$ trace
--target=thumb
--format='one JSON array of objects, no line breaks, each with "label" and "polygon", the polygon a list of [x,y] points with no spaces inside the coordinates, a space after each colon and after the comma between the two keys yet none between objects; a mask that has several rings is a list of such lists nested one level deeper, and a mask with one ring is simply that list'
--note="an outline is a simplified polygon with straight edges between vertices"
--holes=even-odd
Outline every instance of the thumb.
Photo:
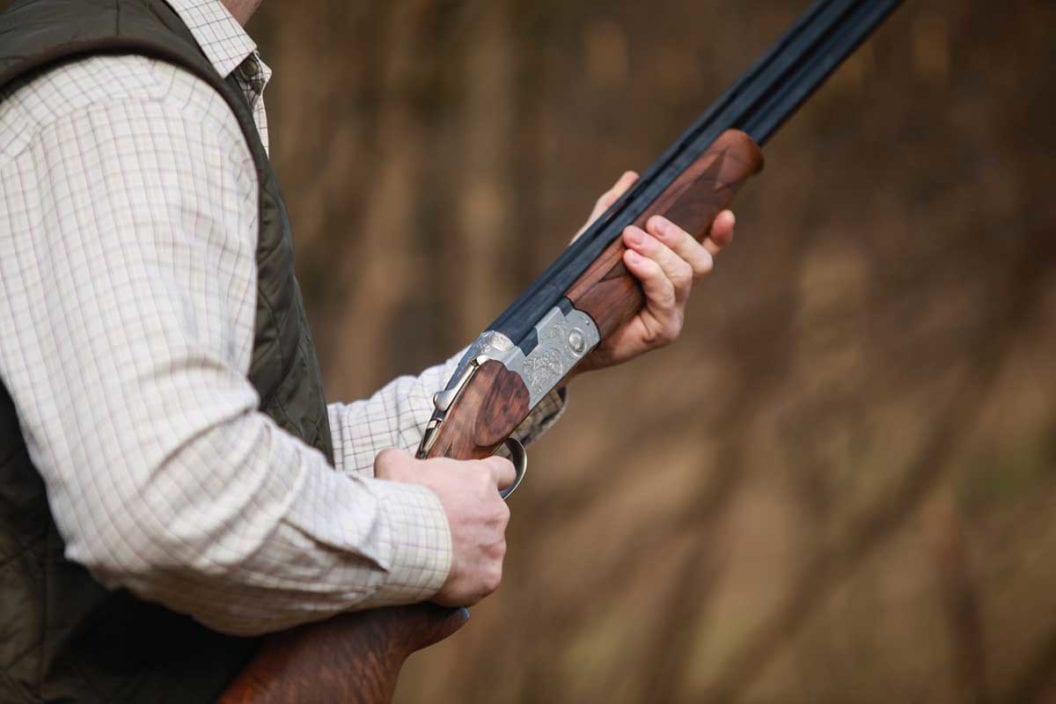
[{"label": "thumb", "polygon": [[375,478],[384,479],[395,481],[401,481],[400,477],[403,473],[399,471],[408,464],[413,459],[408,452],[397,448],[391,448],[380,451],[376,456],[373,465]]},{"label": "thumb", "polygon": [[510,460],[497,456],[492,456],[482,461],[488,464],[497,487],[500,491],[505,489],[512,485],[516,478],[516,472],[513,464]]}]

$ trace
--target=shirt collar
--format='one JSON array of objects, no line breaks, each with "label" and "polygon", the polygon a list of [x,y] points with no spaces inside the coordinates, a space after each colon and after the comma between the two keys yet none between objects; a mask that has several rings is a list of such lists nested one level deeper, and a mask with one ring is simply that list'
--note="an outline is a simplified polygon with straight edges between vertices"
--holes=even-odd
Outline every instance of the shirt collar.
[{"label": "shirt collar", "polygon": [[256,45],[244,29],[219,0],[166,0],[188,28],[206,56],[220,75],[225,78],[238,66],[251,57],[256,62],[260,61],[256,51]]}]

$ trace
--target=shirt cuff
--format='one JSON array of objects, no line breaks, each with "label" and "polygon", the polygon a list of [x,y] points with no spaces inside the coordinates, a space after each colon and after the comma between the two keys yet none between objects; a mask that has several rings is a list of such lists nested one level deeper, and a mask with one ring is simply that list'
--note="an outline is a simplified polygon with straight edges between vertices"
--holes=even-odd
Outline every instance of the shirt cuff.
[{"label": "shirt cuff", "polygon": [[372,492],[379,502],[379,513],[384,519],[390,540],[391,550],[383,583],[360,607],[365,608],[419,602],[429,599],[438,592],[447,578],[452,563],[452,541],[445,511],[437,495],[430,489],[422,485],[395,482],[370,478]]}]

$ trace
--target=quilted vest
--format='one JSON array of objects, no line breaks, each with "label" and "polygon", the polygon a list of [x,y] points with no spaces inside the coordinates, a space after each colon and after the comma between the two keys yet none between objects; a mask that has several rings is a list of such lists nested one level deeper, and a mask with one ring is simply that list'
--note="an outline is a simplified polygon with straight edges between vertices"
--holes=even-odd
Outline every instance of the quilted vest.
[{"label": "quilted vest", "polygon": [[[189,617],[143,601],[124,590],[109,591],[96,582],[84,568],[65,559],[64,544],[51,515],[43,481],[28,456],[14,403],[0,382],[0,702],[74,701],[79,702],[212,702],[249,657],[257,640],[221,635],[202,626]],[[332,446],[319,367],[294,273],[291,230],[281,193],[244,98],[233,77],[223,78],[216,72],[178,16],[161,0],[16,0],[0,18],[0,91],[11,89],[60,64],[93,55],[143,55],[175,64],[206,82],[225,99],[239,123],[254,158],[259,181],[258,278],[254,346],[249,378],[260,396],[260,409],[285,429],[323,452],[332,463]]]}]

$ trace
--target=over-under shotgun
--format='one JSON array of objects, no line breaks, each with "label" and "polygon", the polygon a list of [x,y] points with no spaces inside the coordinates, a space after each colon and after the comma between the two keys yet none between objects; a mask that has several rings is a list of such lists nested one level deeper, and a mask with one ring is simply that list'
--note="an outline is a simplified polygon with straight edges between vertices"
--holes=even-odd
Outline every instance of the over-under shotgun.
[{"label": "over-under shotgun", "polygon": [[[418,456],[478,459],[492,454],[548,392],[560,385],[587,353],[641,309],[644,299],[638,282],[623,268],[621,233],[631,223],[642,225],[652,214],[662,214],[702,240],[717,213],[728,206],[743,182],[762,168],[761,146],[902,0],[819,0],[641,176],[640,180],[570,246],[472,343],[446,388],[436,395],[434,410]],[[249,664],[223,696],[222,702],[356,703],[380,704],[391,700],[400,668],[408,655],[449,635],[463,624],[468,612],[424,604],[347,614],[269,637]]]}]

